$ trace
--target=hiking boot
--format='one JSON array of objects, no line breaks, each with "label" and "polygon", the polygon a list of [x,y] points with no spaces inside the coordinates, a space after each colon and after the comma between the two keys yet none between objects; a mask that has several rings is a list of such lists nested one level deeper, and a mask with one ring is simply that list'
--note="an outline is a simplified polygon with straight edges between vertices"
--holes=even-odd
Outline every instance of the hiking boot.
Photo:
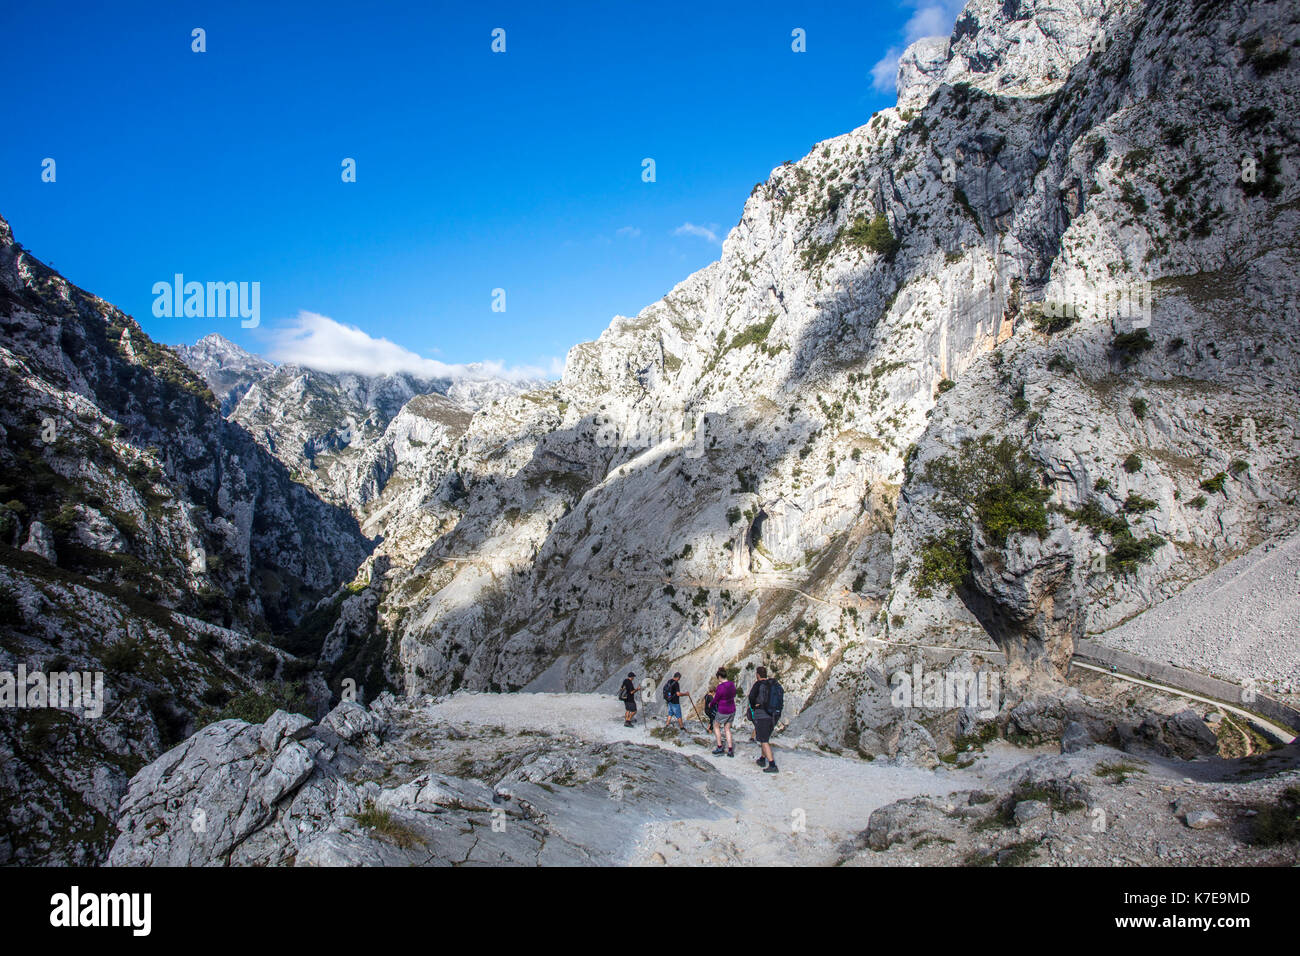
[{"label": "hiking boot", "polygon": [[725,752],[725,748],[719,746],[715,748],[712,752],[713,755],[721,755]]},{"label": "hiking boot", "polygon": [[630,727],[632,726],[632,722],[627,720],[625,720],[624,726],[626,727]]},{"label": "hiking boot", "polygon": [[734,758],[734,750],[729,748],[726,752],[726,756]]},{"label": "hiking boot", "polygon": [[767,765],[767,761],[765,757],[760,757],[756,760],[756,764],[761,768],[765,768]]},{"label": "hiking boot", "polygon": [[779,772],[777,765],[773,762],[766,766],[763,771],[765,773],[775,773]]}]

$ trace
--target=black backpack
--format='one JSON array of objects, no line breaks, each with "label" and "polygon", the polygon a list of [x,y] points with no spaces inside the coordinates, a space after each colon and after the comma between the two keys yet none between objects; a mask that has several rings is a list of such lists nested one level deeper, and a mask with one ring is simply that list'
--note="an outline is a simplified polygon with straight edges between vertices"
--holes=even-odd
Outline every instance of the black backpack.
[{"label": "black backpack", "polygon": [[784,699],[784,690],[774,677],[762,680],[753,710],[764,712],[771,716],[775,724],[779,718],[783,709]]},{"label": "black backpack", "polygon": [[714,717],[717,711],[717,707],[713,693],[710,693],[705,695],[704,702],[704,711],[707,717],[711,719]]},{"label": "black backpack", "polygon": [[774,723],[779,721],[784,706],[784,689],[774,677],[768,681],[767,711],[772,715]]},{"label": "black backpack", "polygon": [[663,698],[665,702],[672,702],[673,695],[672,690],[673,681],[670,679],[663,687],[662,692]]},{"label": "black backpack", "polygon": [[626,682],[625,680],[620,686],[617,697],[620,701],[626,701],[628,697]]}]

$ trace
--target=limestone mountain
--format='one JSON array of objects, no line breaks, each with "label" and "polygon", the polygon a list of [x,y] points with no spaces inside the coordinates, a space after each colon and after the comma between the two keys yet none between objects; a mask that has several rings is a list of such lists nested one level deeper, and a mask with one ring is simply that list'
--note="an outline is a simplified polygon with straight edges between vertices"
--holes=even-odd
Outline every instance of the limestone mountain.
[{"label": "limestone mountain", "polygon": [[697,684],[719,664],[778,663],[795,709],[807,709],[835,743],[890,750],[910,718],[881,703],[886,676],[911,644],[944,645],[1009,656],[1012,673],[1058,681],[1078,636],[1111,626],[1258,542],[1297,525],[1297,340],[1288,305],[1296,301],[1295,68],[1288,56],[1300,29],[1286,4],[1181,1],[1035,4],[973,0],[946,43],[925,42],[902,58],[899,106],[785,164],[755,187],[716,261],[657,302],[569,352],[562,383],[483,408],[445,456],[445,478],[419,506],[415,536],[390,521],[389,568],[375,622],[399,644],[406,690],[606,689],[630,668],[656,677],[677,668]]},{"label": "limestone mountain", "polygon": [[[430,378],[403,372],[376,374],[326,372],[290,363],[277,366],[257,357],[219,335],[211,333],[193,347],[179,346],[175,351],[222,399],[222,411],[289,468],[292,475],[326,500],[350,508],[367,526],[368,534],[382,534],[388,515],[405,512],[400,502],[410,497],[409,484],[428,472],[427,458],[462,434],[474,410],[496,401],[545,384],[541,380],[506,378],[480,362],[454,368],[447,376]],[[397,481],[386,499],[382,495],[394,477]]]},{"label": "limestone mountain", "polygon": [[182,345],[173,347],[180,359],[203,379],[220,402],[223,414],[229,414],[251,387],[274,370],[273,364],[249,352],[217,333],[212,333],[203,337],[193,346]]},{"label": "limestone mountain", "polygon": [[351,514],[320,501],[238,426],[222,418],[216,397],[171,351],[154,343],[133,319],[53,272],[15,243],[7,223],[0,219],[0,371],[5,381],[0,403],[0,670],[104,671],[108,712],[98,720],[79,720],[61,710],[0,710],[1,861],[91,861],[103,854],[107,826],[130,773],[241,695],[262,693],[262,684],[307,676],[274,642],[297,628],[314,603],[351,579],[370,549]]}]

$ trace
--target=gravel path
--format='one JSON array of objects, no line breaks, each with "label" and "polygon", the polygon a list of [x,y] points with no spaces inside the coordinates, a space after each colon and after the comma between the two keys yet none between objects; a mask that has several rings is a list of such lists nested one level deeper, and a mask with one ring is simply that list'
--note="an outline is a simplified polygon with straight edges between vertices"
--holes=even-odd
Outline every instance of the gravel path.
[{"label": "gravel path", "polygon": [[993,744],[969,768],[930,770],[782,747],[779,735],[774,739],[780,774],[763,774],[755,763],[759,747],[749,741],[749,724],[737,725],[735,758],[711,756],[713,744],[697,722],[688,721],[689,734],[672,733],[662,740],[648,732],[663,725],[661,720],[623,727],[621,704],[610,695],[522,693],[506,695],[459,693],[434,704],[430,713],[438,720],[455,724],[502,727],[508,730],[559,731],[593,742],[628,741],[701,757],[739,785],[744,795],[738,813],[725,819],[679,819],[668,823],[646,820],[631,862],[686,864],[826,864],[838,860],[846,841],[865,828],[871,812],[887,803],[922,794],[935,796],[978,787],[985,781],[1038,754],[1034,751]]},{"label": "gravel path", "polygon": [[1090,637],[1103,645],[1240,683],[1253,679],[1260,689],[1292,697],[1300,694],[1300,533],[1287,539],[1263,544],[1125,623]]}]

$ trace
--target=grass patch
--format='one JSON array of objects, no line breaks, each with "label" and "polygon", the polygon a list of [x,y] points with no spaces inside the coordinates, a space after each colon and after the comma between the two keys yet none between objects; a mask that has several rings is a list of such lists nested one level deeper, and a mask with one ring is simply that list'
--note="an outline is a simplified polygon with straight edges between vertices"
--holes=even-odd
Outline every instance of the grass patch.
[{"label": "grass patch", "polygon": [[1262,846],[1273,846],[1288,843],[1300,842],[1300,785],[1292,784],[1285,788],[1279,795],[1275,803],[1259,807],[1257,814],[1252,820],[1250,831],[1250,843]]},{"label": "grass patch", "polygon": [[986,867],[990,866],[1005,867],[1024,866],[1034,860],[1039,841],[1034,839],[1026,839],[1001,848],[989,850],[973,850],[963,859],[963,865],[970,867]]},{"label": "grass patch", "polygon": [[423,844],[423,841],[415,831],[392,815],[388,810],[379,808],[369,802],[364,808],[351,816],[357,823],[368,830],[377,838],[403,849]]},{"label": "grass patch", "polygon": [[1134,764],[1122,761],[1106,762],[1097,764],[1093,771],[1095,775],[1104,779],[1110,779],[1113,784],[1123,784],[1132,776],[1139,773],[1146,773],[1145,769]]}]

